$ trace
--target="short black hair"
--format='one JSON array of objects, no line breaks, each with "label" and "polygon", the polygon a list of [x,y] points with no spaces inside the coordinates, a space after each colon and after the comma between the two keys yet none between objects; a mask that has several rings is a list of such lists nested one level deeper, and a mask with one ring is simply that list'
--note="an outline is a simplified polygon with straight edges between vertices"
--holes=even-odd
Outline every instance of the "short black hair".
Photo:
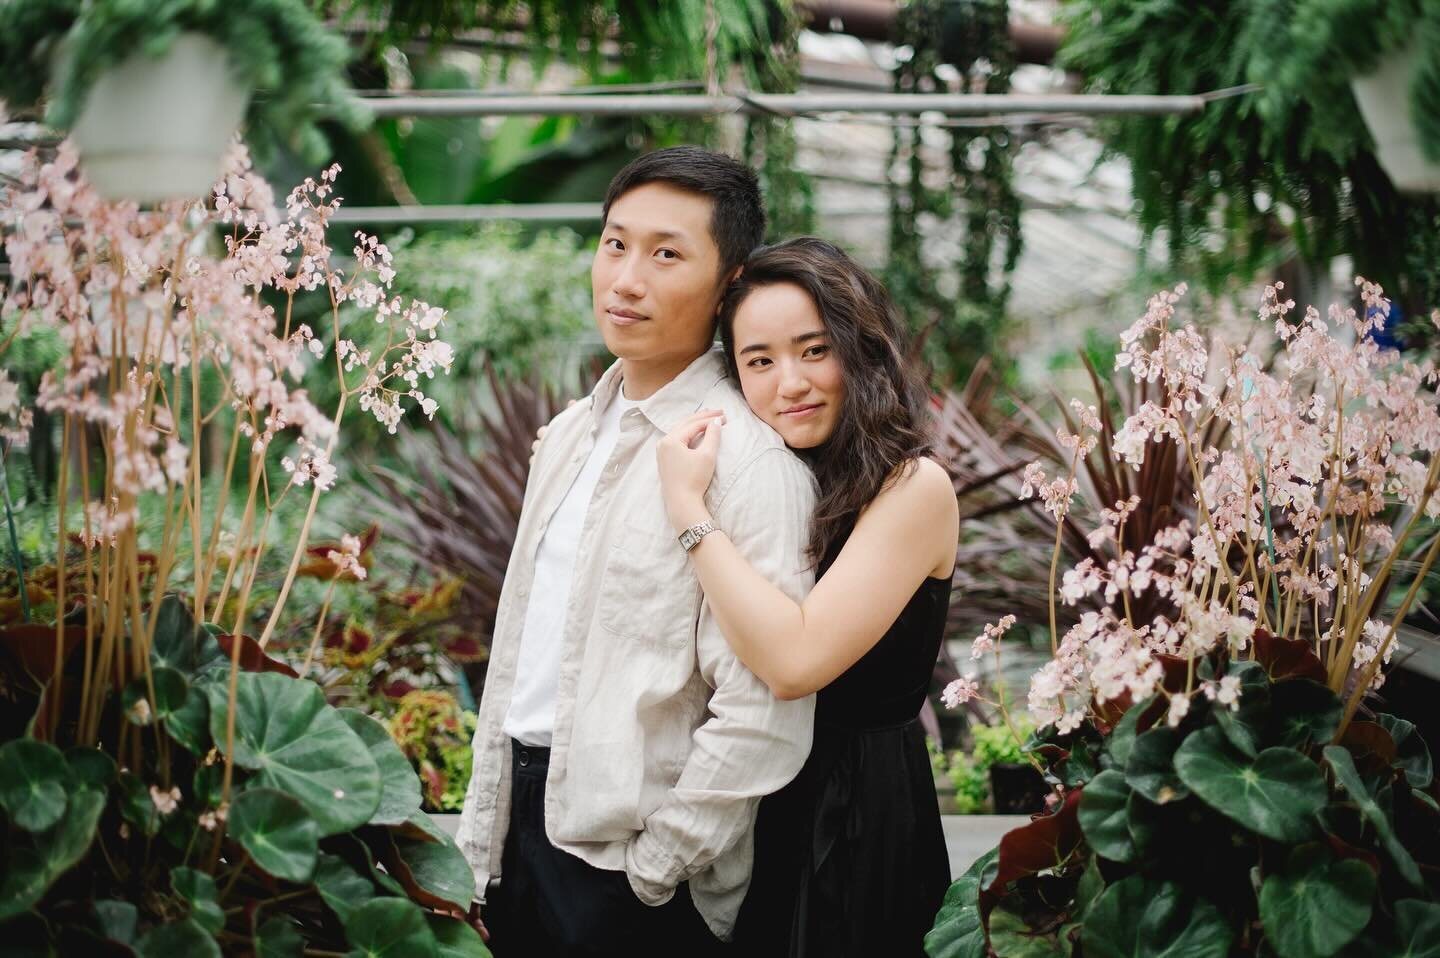
[{"label": "short black hair", "polygon": [[766,216],[757,176],[748,166],[726,155],[693,146],[679,146],[646,153],[627,164],[611,181],[604,200],[602,223],[607,221],[612,204],[632,190],[649,183],[663,183],[710,198],[713,206],[710,227],[711,236],[719,250],[722,274],[727,274],[740,266],[765,237]]}]

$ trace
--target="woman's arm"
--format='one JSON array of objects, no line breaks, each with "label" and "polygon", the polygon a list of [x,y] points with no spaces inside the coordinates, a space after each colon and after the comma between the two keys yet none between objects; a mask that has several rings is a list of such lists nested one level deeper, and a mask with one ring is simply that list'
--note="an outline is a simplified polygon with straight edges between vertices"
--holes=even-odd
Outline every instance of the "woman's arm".
[{"label": "woman's arm", "polygon": [[[923,458],[881,492],[863,512],[841,553],[802,603],[797,604],[753,570],[722,530],[706,536],[689,553],[712,612],[731,647],[743,663],[783,699],[801,698],[827,685],[863,656],[885,633],[925,578],[933,573],[949,574],[958,535],[958,508],[950,479],[936,462]],[[721,426],[700,426],[706,433],[694,449],[680,427],[659,453],[667,506],[676,532],[710,518],[703,501],[704,483],[695,491],[697,475],[709,481],[704,459],[712,461]]]}]

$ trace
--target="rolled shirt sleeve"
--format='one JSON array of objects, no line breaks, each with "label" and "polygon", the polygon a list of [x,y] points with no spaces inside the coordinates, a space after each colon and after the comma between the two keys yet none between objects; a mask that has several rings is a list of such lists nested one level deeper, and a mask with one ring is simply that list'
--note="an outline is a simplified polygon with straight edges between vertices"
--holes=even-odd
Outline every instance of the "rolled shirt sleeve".
[{"label": "rolled shirt sleeve", "polygon": [[[637,898],[655,906],[672,897],[675,887],[750,836],[759,799],[780,789],[798,774],[808,755],[813,731],[814,696],[782,702],[733,653],[707,603],[701,603],[696,644],[700,674],[713,689],[705,721],[693,732],[693,745],[679,779],[664,802],[649,815],[626,849],[626,869]],[[797,602],[803,599],[815,580],[805,552],[808,522],[815,500],[812,473],[785,450],[773,448],[760,451],[711,504],[718,524],[753,568]]]}]

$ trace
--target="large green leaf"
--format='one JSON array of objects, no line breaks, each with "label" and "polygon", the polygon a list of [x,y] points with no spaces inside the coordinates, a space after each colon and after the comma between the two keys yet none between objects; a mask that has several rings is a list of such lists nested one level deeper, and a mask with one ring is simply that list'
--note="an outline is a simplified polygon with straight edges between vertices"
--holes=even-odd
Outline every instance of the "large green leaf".
[{"label": "large green leaf", "polygon": [[1420,789],[1428,788],[1433,779],[1433,764],[1427,745],[1413,723],[1381,712],[1375,719],[1391,736],[1397,747],[1396,767],[1404,770],[1408,782],[1413,788]]},{"label": "large green leaf", "polygon": [[21,737],[0,746],[0,803],[17,826],[33,832],[44,831],[59,822],[65,813],[67,803],[69,772],[63,752],[48,744]]},{"label": "large green leaf", "polygon": [[1273,685],[1270,690],[1271,701],[1269,739],[1275,745],[1303,748],[1311,743],[1329,741],[1337,730],[1343,716],[1344,704],[1336,694],[1325,685],[1308,679],[1287,679]]},{"label": "large green leaf", "polygon": [[1214,715],[1219,726],[1233,745],[1248,756],[1255,757],[1259,752],[1270,710],[1270,682],[1263,667],[1255,661],[1233,661],[1227,669],[1227,675],[1240,677],[1240,696],[1234,711],[1216,701],[1214,708]]},{"label": "large green leaf", "polygon": [[432,907],[454,906],[467,911],[475,893],[473,871],[456,845],[447,835],[442,841],[419,841],[396,836],[393,841],[399,858],[386,864],[405,888],[412,898]]},{"label": "large green leaf", "polygon": [[1300,847],[1292,852],[1283,869],[1266,877],[1259,893],[1260,917],[1269,941],[1281,958],[1326,958],[1336,955],[1362,931],[1370,919],[1377,878],[1371,868],[1356,860],[1337,861],[1322,845]]},{"label": "large green leaf", "polygon": [[1327,803],[1328,793],[1322,772],[1314,762],[1293,749],[1278,747],[1265,749],[1252,759],[1232,747],[1221,730],[1212,726],[1191,734],[1175,753],[1175,767],[1182,781],[1207,804],[1239,824],[1273,840],[1292,843],[1305,840],[1315,833],[1315,814]]},{"label": "large green leaf", "polygon": [[438,945],[421,909],[406,899],[385,897],[375,899],[354,909],[344,927],[347,938],[352,947],[346,958],[438,958]]},{"label": "large green leaf", "polygon": [[420,811],[421,793],[419,779],[413,767],[383,725],[375,719],[357,710],[346,708],[337,711],[341,718],[365,743],[378,768],[382,784],[382,793],[379,805],[369,820],[370,825],[399,825]]},{"label": "large green leaf", "polygon": [[150,788],[141,777],[133,772],[127,770],[119,773],[117,781],[119,794],[119,805],[122,816],[126,821],[137,828],[148,837],[153,836],[160,830],[161,816],[150,792]]},{"label": "large green leaf", "polygon": [[173,739],[195,756],[204,756],[212,746],[209,724],[208,681],[198,679],[191,687],[191,691],[180,708],[171,712],[165,719],[165,727]]},{"label": "large green leaf", "polygon": [[0,922],[6,921],[25,912],[41,899],[49,883],[49,875],[46,858],[34,849],[27,847],[16,847],[8,850],[4,868],[0,870]]},{"label": "large green leaf", "polygon": [[959,878],[947,890],[933,926],[924,938],[924,949],[929,958],[985,958],[988,951],[986,932],[980,910],[979,895],[987,869],[992,869],[998,857],[998,850],[991,850],[979,859]]},{"label": "large green leaf", "polygon": [[348,921],[351,912],[357,907],[376,897],[375,885],[371,880],[360,873],[349,863],[339,856],[322,852],[315,871],[314,882],[322,900],[343,924]]},{"label": "large green leaf", "polygon": [[477,931],[466,922],[432,913],[426,916],[427,922],[437,942],[438,958],[493,958],[490,951]]},{"label": "large green leaf", "polygon": [[158,610],[154,637],[150,651],[152,666],[171,668],[187,676],[191,676],[223,661],[223,655],[211,632],[196,624],[190,610],[178,596],[171,594],[163,597]]},{"label": "large green leaf", "polygon": [[1007,958],[1069,958],[1071,947],[1065,936],[1069,928],[1065,926],[1046,932],[1040,932],[1033,929],[1018,915],[1000,905],[990,912],[988,923],[988,929],[992,948],[997,955],[1003,955]]},{"label": "large green leaf", "polygon": [[116,780],[117,766],[113,758],[104,752],[96,748],[77,746],[66,750],[65,758],[71,780],[77,788],[87,788],[104,792]]},{"label": "large green leaf", "polygon": [[1110,885],[1091,907],[1082,932],[1082,944],[1086,958],[1224,958],[1228,955],[1233,933],[1220,911],[1208,901],[1188,896],[1174,883],[1157,881],[1136,875]]},{"label": "large green leaf", "polygon": [[[237,684],[234,760],[239,766],[257,771],[255,783],[284,791],[301,801],[319,826],[322,837],[345,832],[367,823],[379,804],[382,792],[379,771],[363,740],[347,726],[314,683],[274,673],[240,673]],[[218,682],[208,688],[212,737],[217,744],[224,743],[228,701],[225,687]]]},{"label": "large green leaf", "polygon": [[206,931],[213,935],[218,933],[225,924],[225,916],[217,901],[217,888],[213,879],[209,874],[190,867],[178,867],[171,872],[171,885],[175,893],[188,903],[191,918]]},{"label": "large green leaf", "polygon": [[[174,668],[159,666],[152,666],[150,677],[138,676],[126,685],[122,693],[122,709],[129,720],[138,725],[149,725],[158,720],[165,720],[183,707],[189,694],[189,684],[183,674]],[[153,701],[150,695],[152,680],[154,695]]]},{"label": "large green leaf", "polygon": [[106,804],[106,793],[104,789],[89,787],[87,779],[78,779],[72,772],[73,789],[68,797],[65,816],[48,830],[18,838],[8,851],[8,858],[0,869],[0,923],[26,911],[41,899],[47,889],[86,855],[94,838],[97,824]]},{"label": "large green leaf", "polygon": [[1109,769],[1099,774],[1083,788],[1078,815],[1080,825],[1090,846],[1103,857],[1118,862],[1130,862],[1135,859],[1137,850],[1129,828],[1128,802],[1133,792],[1126,783],[1124,774],[1116,769]]},{"label": "large green leaf", "polygon": [[1383,850],[1405,880],[1414,887],[1421,887],[1422,881],[1419,869],[1414,859],[1398,839],[1389,815],[1371,795],[1365,786],[1348,751],[1341,746],[1326,746],[1323,754],[1338,783],[1355,803],[1364,817],[1374,827]]},{"label": "large green leaf", "polygon": [[1124,771],[1125,778],[1130,787],[1156,804],[1164,804],[1188,797],[1189,791],[1176,773],[1173,756],[1185,736],[1180,730],[1162,726],[1147,731],[1137,736],[1132,746]]},{"label": "large green leaf", "polygon": [[1115,725],[1105,743],[1106,748],[1102,754],[1107,757],[1113,767],[1123,771],[1127,763],[1137,735],[1139,720],[1155,701],[1155,696],[1151,696],[1143,702],[1129,708]]},{"label": "large green leaf", "polygon": [[317,860],[319,832],[316,821],[298,800],[274,788],[252,786],[240,793],[232,804],[228,821],[228,835],[240,844],[259,868],[275,877],[299,883],[309,882],[314,874]]},{"label": "large green leaf", "polygon": [[294,923],[285,917],[277,915],[271,917],[257,927],[253,935],[255,958],[301,958],[304,952],[305,941]]},{"label": "large green leaf", "polygon": [[186,919],[159,926],[146,933],[136,944],[135,951],[142,958],[221,958],[221,952],[214,938],[192,919]]},{"label": "large green leaf", "polygon": [[119,900],[103,900],[94,902],[93,906],[99,929],[106,938],[127,945],[134,941],[138,918],[138,910],[133,903]]},{"label": "large green leaf", "polygon": [[1395,903],[1393,925],[1381,923],[1350,949],[1345,958],[1440,958],[1440,905],[1415,899],[1405,899]]}]

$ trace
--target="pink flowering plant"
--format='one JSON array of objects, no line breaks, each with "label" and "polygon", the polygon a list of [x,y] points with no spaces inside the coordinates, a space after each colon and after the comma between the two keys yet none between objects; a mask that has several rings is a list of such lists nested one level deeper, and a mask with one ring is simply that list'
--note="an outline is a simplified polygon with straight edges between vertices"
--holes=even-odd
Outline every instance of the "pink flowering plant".
[{"label": "pink flowering plant", "polygon": [[[0,200],[0,228],[13,277],[0,308],[0,353],[40,329],[54,330],[66,346],[64,360],[30,397],[0,378],[0,412],[7,449],[26,436],[36,407],[60,424],[63,468],[53,498],[60,535],[33,591],[15,553],[20,620],[0,627],[0,672],[9,720],[0,759],[0,926],[46,953],[176,955],[340,953],[487,954],[476,931],[430,910],[468,909],[474,882],[459,850],[421,814],[419,780],[383,725],[358,711],[328,705],[320,687],[268,652],[301,566],[312,576],[316,547],[331,581],[365,575],[359,530],[339,530],[338,543],[310,545],[318,503],[340,479],[341,423],[358,410],[394,429],[408,407],[434,414],[426,383],[452,366],[440,309],[393,296],[390,252],[376,238],[359,234],[343,263],[329,244],[338,167],[306,180],[279,205],[238,144],[208,200],[146,209],[102,202],[77,173],[75,152],[64,143],[50,160],[33,154]],[[340,387],[334,408],[318,409],[298,383],[306,371],[328,369]],[[286,571],[278,589],[253,616],[258,570],[272,551]],[[384,326],[383,348],[357,348],[351,330],[357,322]],[[323,326],[296,321],[298,302],[320,300]],[[274,533],[286,511],[303,516],[293,539]]]},{"label": "pink flowering plant", "polygon": [[[1057,523],[1049,596],[1052,657],[1031,678],[1027,705],[1037,729],[1026,748],[1053,788],[1049,811],[1012,833],[954,884],[926,944],[932,956],[1124,954],[1328,956],[1422,954],[1440,938],[1440,803],[1429,750],[1411,722],[1379,711],[1376,696],[1405,618],[1440,549],[1440,413],[1435,366],[1383,350],[1368,337],[1390,310],[1378,286],[1356,280],[1363,309],[1297,310],[1278,283],[1263,293],[1260,339],[1280,344],[1273,357],[1207,337],[1176,317],[1184,287],[1152,297],[1145,315],[1123,333],[1116,367],[1133,375],[1140,401],[1116,428],[1109,410],[1073,402],[1058,437],[1069,467],[1051,475],[1038,463],[1026,468],[1021,497],[1036,497]],[[1061,531],[1082,518],[1075,502],[1085,486],[1121,489],[1153,456],[1188,474],[1194,502],[1156,529],[1139,521],[1157,515],[1135,494],[1097,503],[1087,513],[1089,554],[1060,572]],[[1009,616],[975,638],[971,658],[999,657]],[[945,690],[953,708],[983,694],[971,675]],[[1062,603],[1079,615],[1062,635],[1055,626]]]}]

